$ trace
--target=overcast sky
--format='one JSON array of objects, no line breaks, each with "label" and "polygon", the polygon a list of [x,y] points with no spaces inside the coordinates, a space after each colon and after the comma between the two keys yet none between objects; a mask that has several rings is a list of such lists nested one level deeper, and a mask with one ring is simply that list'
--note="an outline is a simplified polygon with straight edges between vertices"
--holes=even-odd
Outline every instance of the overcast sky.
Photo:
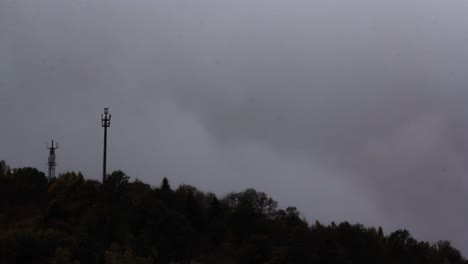
[{"label": "overcast sky", "polygon": [[59,141],[60,148],[57,152],[58,171],[82,171],[86,178],[101,179],[103,129],[100,123],[100,114],[107,105],[112,115],[108,148],[108,171],[119,169],[152,185],[158,185],[167,176],[174,187],[183,182],[221,195],[251,187],[269,194],[283,206],[295,205],[310,222],[348,221],[383,227],[386,232],[405,227],[417,238],[432,241],[449,239],[467,255],[468,189],[468,0],[409,0],[376,1],[369,0],[81,0],[0,0],[0,157],[14,167],[31,166],[47,172],[47,144],[52,139]]}]

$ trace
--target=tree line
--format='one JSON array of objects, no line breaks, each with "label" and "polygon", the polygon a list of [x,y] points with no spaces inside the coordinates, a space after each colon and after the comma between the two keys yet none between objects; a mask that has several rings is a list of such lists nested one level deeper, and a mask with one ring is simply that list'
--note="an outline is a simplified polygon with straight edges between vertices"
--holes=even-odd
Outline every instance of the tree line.
[{"label": "tree line", "polygon": [[214,193],[207,193],[188,185],[181,185],[174,189],[165,177],[157,188],[136,179],[132,181],[123,171],[116,171],[109,175],[104,183],[84,178],[81,173],[70,172],[64,173],[53,179],[49,179],[41,172],[34,168],[21,168],[11,169],[2,161],[0,167],[0,263],[93,263],[120,264],[141,263],[292,263],[345,264],[380,263],[384,264],[409,263],[439,264],[444,263],[468,263],[457,249],[453,248],[448,240],[431,243],[415,240],[407,230],[398,230],[386,235],[382,229],[344,222],[337,224],[324,225],[318,222],[309,224],[295,207],[280,209],[275,201],[265,193],[250,189],[241,192],[231,193],[219,198]]}]

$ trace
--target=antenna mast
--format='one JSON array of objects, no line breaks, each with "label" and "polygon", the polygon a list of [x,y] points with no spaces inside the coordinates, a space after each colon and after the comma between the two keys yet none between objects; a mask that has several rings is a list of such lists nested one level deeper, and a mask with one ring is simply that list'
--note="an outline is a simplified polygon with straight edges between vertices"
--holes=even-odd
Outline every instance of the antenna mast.
[{"label": "antenna mast", "polygon": [[52,139],[51,145],[52,146],[48,147],[49,151],[48,166],[48,174],[49,180],[55,178],[55,168],[57,164],[56,163],[56,159],[55,150],[58,149],[58,142],[55,146],[54,143],[54,141]]},{"label": "antenna mast", "polygon": [[103,161],[103,184],[106,178],[106,162],[107,142],[107,128],[111,126],[110,125],[111,115],[109,114],[109,110],[108,108],[104,108],[104,114],[101,114],[102,127],[104,127],[104,142]]}]

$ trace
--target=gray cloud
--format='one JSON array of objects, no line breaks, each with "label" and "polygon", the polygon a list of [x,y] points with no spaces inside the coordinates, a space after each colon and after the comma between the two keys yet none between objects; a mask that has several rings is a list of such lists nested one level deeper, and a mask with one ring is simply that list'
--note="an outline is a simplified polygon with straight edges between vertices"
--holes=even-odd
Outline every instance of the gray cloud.
[{"label": "gray cloud", "polygon": [[175,184],[186,183],[221,194],[253,187],[270,194],[284,206],[295,204],[310,221],[317,219],[325,222],[347,220],[382,226],[388,231],[398,228],[408,228],[417,238],[430,240],[449,239],[466,253],[466,235],[461,231],[468,217],[464,209],[467,187],[467,108],[465,104],[468,36],[466,14],[468,4],[464,2],[414,1],[272,1],[149,1],[26,0],[0,2],[0,105],[2,129],[0,156],[14,166],[34,166],[45,170],[46,144],[52,137],[62,143],[58,153],[59,171],[82,170],[88,177],[98,179],[100,175],[102,138],[99,116],[104,106],[110,106],[113,117],[110,133],[109,169],[122,169],[132,176],[157,185],[165,175]]}]

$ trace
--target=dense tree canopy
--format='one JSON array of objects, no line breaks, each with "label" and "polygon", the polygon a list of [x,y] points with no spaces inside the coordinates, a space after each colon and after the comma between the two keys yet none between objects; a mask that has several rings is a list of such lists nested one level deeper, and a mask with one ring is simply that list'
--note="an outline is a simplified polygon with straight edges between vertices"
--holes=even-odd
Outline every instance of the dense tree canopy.
[{"label": "dense tree canopy", "polygon": [[432,244],[415,240],[407,230],[398,230],[386,236],[381,228],[367,228],[359,224],[344,223],[325,225],[316,222],[310,226],[294,206],[279,210],[277,202],[264,193],[249,189],[220,198],[211,193],[205,193],[191,186],[185,185],[172,189],[167,178],[162,179],[160,187],[153,187],[138,180],[130,181],[130,177],[120,170],[109,175],[104,183],[85,179],[81,173],[68,172],[60,175],[55,179],[48,180],[43,173],[33,168],[10,169],[2,160],[0,164],[0,227],[0,263],[204,263],[315,263],[319,264],[346,263],[430,263],[468,263],[448,241],[442,241]]}]

